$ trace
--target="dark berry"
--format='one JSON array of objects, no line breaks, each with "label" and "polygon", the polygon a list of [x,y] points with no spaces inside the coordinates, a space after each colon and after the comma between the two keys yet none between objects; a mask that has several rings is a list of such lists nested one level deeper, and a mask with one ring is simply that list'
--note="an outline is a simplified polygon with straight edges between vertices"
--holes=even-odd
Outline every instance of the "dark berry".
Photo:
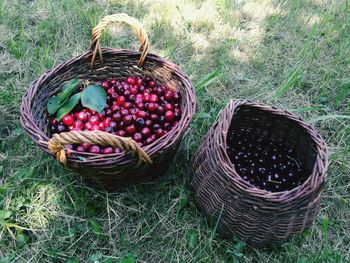
[{"label": "dark berry", "polygon": [[100,147],[96,145],[95,145],[91,146],[91,148],[89,150],[90,153],[100,153],[101,151]]}]

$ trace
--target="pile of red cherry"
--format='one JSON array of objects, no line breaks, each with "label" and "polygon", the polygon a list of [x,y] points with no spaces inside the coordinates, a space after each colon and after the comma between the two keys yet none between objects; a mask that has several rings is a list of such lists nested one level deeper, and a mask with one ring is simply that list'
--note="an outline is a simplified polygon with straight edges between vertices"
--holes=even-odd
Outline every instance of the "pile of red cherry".
[{"label": "pile of red cherry", "polygon": [[252,185],[260,189],[272,192],[277,192],[290,190],[301,184],[307,179],[307,175],[303,173],[303,166],[296,152],[292,147],[288,146],[281,140],[271,140],[271,137],[266,133],[257,134],[250,129],[240,128],[230,130],[227,137],[227,143],[228,147],[227,152],[231,161],[234,165],[236,171],[243,179]]},{"label": "pile of red cherry", "polygon": [[[181,96],[179,92],[175,92],[169,88],[156,82],[155,80],[149,77],[142,78],[129,76],[123,80],[114,78],[96,83],[105,89],[107,96],[107,105],[101,114],[98,113],[88,108],[83,108],[80,104],[70,113],[64,116],[60,122],[53,118],[51,120],[51,129],[52,133],[57,133],[75,130],[93,131],[100,130],[124,137],[130,137],[134,140],[141,146],[146,146],[169,132],[172,128],[176,126],[181,117]],[[104,148],[97,145],[91,145],[84,143],[79,145],[69,145],[66,147],[80,152],[101,153],[108,154],[121,151],[117,148],[107,147]]]}]

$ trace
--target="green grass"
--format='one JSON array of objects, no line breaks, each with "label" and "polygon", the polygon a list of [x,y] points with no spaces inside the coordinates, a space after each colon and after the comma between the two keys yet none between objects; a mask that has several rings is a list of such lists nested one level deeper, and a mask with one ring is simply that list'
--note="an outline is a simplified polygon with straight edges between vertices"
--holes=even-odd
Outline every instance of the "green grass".
[{"label": "green grass", "polygon": [[[349,262],[350,219],[350,167],[348,161],[350,154],[350,99],[350,14],[349,1],[294,0],[290,1],[237,1],[227,0],[205,1],[136,1],[101,0],[97,1],[67,0],[56,1],[52,0],[0,0],[0,258],[0,262],[228,262]],[[198,107],[189,133],[183,140],[179,155],[167,174],[157,182],[131,187],[122,191],[108,194],[85,186],[76,175],[70,173],[39,150],[19,126],[19,107],[22,96],[31,81],[35,80],[42,72],[88,49],[92,27],[105,15],[124,11],[142,21],[149,34],[152,52],[168,58],[178,65],[197,83],[197,97]],[[219,112],[231,98],[249,98],[291,109],[313,124],[326,140],[330,150],[330,167],[319,216],[311,229],[278,247],[256,250],[235,239],[223,240],[215,232],[216,223],[208,223],[194,206],[190,185],[190,159],[204,135],[215,120]],[[137,49],[139,43],[129,30],[116,34],[112,28],[103,38],[103,46]]]}]

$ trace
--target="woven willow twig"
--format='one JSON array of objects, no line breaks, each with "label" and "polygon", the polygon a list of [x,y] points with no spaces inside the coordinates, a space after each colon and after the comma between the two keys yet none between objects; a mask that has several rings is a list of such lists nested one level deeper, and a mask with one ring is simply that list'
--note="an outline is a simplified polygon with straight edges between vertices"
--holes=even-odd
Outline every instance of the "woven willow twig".
[{"label": "woven willow twig", "polygon": [[99,23],[92,31],[92,41],[90,47],[91,51],[93,51],[93,55],[91,63],[92,68],[94,65],[97,52],[99,53],[100,59],[102,63],[103,61],[102,54],[100,46],[100,39],[102,32],[110,23],[115,22],[123,22],[131,26],[133,30],[138,37],[141,43],[140,50],[142,53],[138,65],[140,68],[144,63],[144,62],[149,50],[149,44],[148,37],[140,22],[136,18],[131,17],[124,13],[119,13],[121,14],[116,14],[107,16],[102,19]]},{"label": "woven willow twig", "polygon": [[122,150],[126,152],[131,152],[137,155],[139,160],[138,165],[142,162],[148,163],[152,163],[152,161],[148,155],[135,141],[130,138],[120,137],[106,132],[98,131],[91,132],[89,131],[72,131],[58,134],[54,134],[52,138],[48,141],[48,146],[52,153],[56,154],[57,159],[62,163],[66,164],[67,160],[66,158],[64,146],[68,144],[73,144],[88,143],[93,145],[95,144],[103,146],[108,146],[117,147]]},{"label": "woven willow twig", "polygon": [[[216,219],[220,215],[218,230],[223,236],[230,237],[234,234],[253,246],[262,246],[282,242],[292,235],[299,233],[310,227],[320,208],[320,199],[325,180],[328,163],[328,153],[326,145],[322,138],[312,127],[297,116],[282,109],[274,108],[266,105],[245,100],[232,100],[220,114],[217,121],[208,132],[193,158],[193,175],[192,182],[196,203],[206,216]],[[281,140],[295,149],[305,165],[304,173],[308,174],[308,179],[302,184],[289,191],[269,192],[256,188],[241,178],[237,172],[227,153],[227,142],[226,138],[232,125],[255,132],[257,139],[262,133],[269,134],[270,139],[276,142]]]},{"label": "woven willow twig", "polygon": [[[42,150],[51,155],[55,152],[61,161],[66,162],[68,167],[76,171],[87,181],[103,187],[108,190],[115,190],[127,185],[148,181],[163,174],[168,168],[173,160],[182,137],[187,130],[195,110],[195,102],[194,89],[191,81],[178,66],[163,58],[153,54],[148,54],[149,45],[147,36],[142,28],[136,20],[124,14],[117,14],[103,19],[98,27],[94,29],[91,50],[59,65],[43,74],[31,84],[23,97],[21,107],[21,123],[23,127],[34,141]],[[101,154],[83,153],[71,150],[69,155],[62,152],[62,147],[65,143],[82,142],[97,142],[102,145],[114,145],[119,148],[118,143],[127,148],[129,144],[108,140],[101,141],[99,133],[92,135],[83,133],[66,135],[62,133],[54,136],[50,133],[46,106],[48,98],[60,92],[64,83],[74,78],[84,79],[95,82],[110,78],[124,78],[131,75],[142,77],[149,76],[169,87],[180,92],[182,99],[181,107],[182,117],[178,124],[168,133],[149,145],[145,146],[140,150],[129,148],[137,154],[138,160],[126,152],[105,155]],[[112,21],[122,21],[132,25],[141,40],[141,52],[108,48],[100,48],[99,43],[101,32]],[[94,60],[98,51],[103,60]],[[125,140],[132,144],[131,139]],[[52,136],[52,138],[49,149],[49,141]],[[140,160],[145,160],[139,166]],[[93,61],[94,67],[90,67]]]}]

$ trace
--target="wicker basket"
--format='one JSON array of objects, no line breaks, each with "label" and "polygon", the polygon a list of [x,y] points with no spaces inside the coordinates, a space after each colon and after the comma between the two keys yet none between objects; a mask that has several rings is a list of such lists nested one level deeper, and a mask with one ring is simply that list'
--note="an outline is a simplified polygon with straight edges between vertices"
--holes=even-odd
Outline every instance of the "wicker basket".
[{"label": "wicker basket", "polygon": [[[301,232],[310,227],[320,208],[320,200],[328,165],[326,144],[317,132],[309,125],[295,115],[284,110],[245,100],[236,100],[230,102],[220,115],[217,121],[209,131],[194,157],[193,166],[193,177],[192,184],[194,188],[194,194],[197,205],[202,212],[212,220],[218,223],[218,232],[228,238],[234,234],[252,246],[262,246],[282,242],[292,235]],[[227,133],[233,126],[244,129],[257,134],[266,133],[271,141],[283,141],[285,145],[294,147],[304,167],[302,173],[306,175],[303,183],[290,190],[273,192],[259,189],[243,179],[235,169],[235,164],[229,157],[227,151]]]},{"label": "wicker basket", "polygon": [[[23,97],[21,108],[21,124],[38,146],[47,153],[56,157],[68,167],[78,172],[88,181],[103,187],[108,190],[114,190],[128,184],[147,181],[159,175],[163,174],[170,165],[176,152],[182,137],[187,130],[195,109],[195,99],[193,85],[186,75],[173,63],[153,54],[148,54],[149,44],[147,35],[139,22],[125,14],[116,14],[105,17],[92,31],[92,43],[89,51],[62,64],[46,72],[33,82]],[[150,76],[171,88],[180,92],[182,96],[182,116],[177,126],[168,133],[154,142],[142,148],[130,138],[119,137],[105,132],[70,132],[55,134],[51,137],[46,109],[47,99],[53,95],[58,93],[64,84],[72,78],[86,79],[92,81],[96,81],[112,77],[125,77],[131,74],[137,76]],[[126,50],[106,48],[100,49],[100,38],[102,31],[112,22],[123,22],[131,26],[141,41],[140,52]],[[123,153],[105,155],[86,153],[79,153],[75,151],[66,152],[63,145],[85,142],[93,144],[108,145],[124,149]]]}]

